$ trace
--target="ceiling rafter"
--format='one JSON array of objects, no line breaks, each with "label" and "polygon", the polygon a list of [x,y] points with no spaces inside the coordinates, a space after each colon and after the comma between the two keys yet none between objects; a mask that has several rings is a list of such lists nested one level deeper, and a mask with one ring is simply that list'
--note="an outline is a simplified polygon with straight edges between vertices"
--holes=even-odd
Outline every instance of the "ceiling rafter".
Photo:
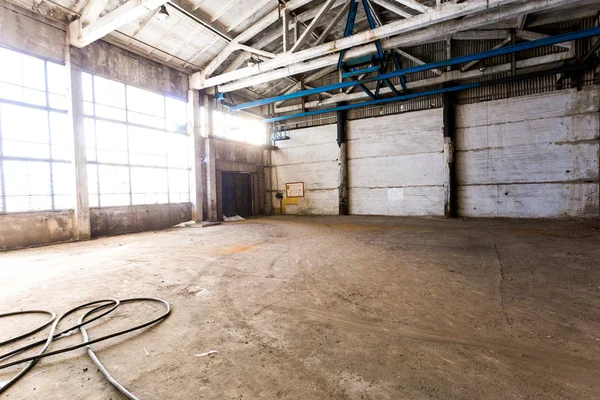
[{"label": "ceiling rafter", "polygon": [[83,47],[105,36],[114,31],[123,25],[136,19],[159,7],[167,2],[167,0],[128,0],[117,8],[101,17],[94,20],[86,25],[82,18],[78,18],[68,25],[68,43],[79,48]]},{"label": "ceiling rafter", "polygon": [[268,4],[272,2],[272,0],[262,0],[253,7],[253,8],[249,10],[245,13],[239,18],[229,25],[227,27],[227,32],[231,32],[233,30],[238,26],[244,22],[263,9]]},{"label": "ceiling rafter", "polygon": [[[331,66],[318,71],[310,75],[306,76],[303,80],[303,82],[308,83],[312,82],[319,79],[328,74],[337,70],[337,66]],[[282,91],[276,94],[279,95],[286,94],[294,92],[296,87],[297,87],[297,83],[294,83]],[[275,103],[276,106],[281,104],[285,102],[283,101]]]},{"label": "ceiling rafter", "polygon": [[326,14],[332,7],[335,1],[336,0],[327,0],[322,6],[317,14],[312,20],[306,29],[294,44],[290,50],[292,53],[299,50],[304,44],[306,44],[310,36]]},{"label": "ceiling rafter", "polygon": [[84,8],[81,14],[80,18],[83,24],[88,24],[98,19],[100,15],[104,10],[109,0],[90,0]]},{"label": "ceiling rafter", "polygon": [[[500,48],[504,46],[512,41],[512,35],[510,35],[500,43],[493,47],[492,50],[494,50]],[[462,73],[468,70],[472,67],[478,64],[481,60],[475,60],[468,63],[460,69]]]},{"label": "ceiling rafter", "polygon": [[[274,41],[281,37],[283,31],[278,27],[251,46],[257,49],[261,49],[267,46]],[[242,53],[235,58],[227,67],[224,72],[230,72],[239,68],[249,57],[247,54]],[[296,19],[302,22],[307,21],[314,17],[320,8],[321,7],[315,7],[304,12],[296,16]],[[346,4],[347,4],[349,8],[350,0],[336,0],[336,3],[332,6],[333,9]]]},{"label": "ceiling rafter", "polygon": [[[399,48],[393,49],[400,54],[402,56],[412,61],[416,64],[418,65],[422,65],[426,64],[425,62],[418,58]],[[438,69],[434,69],[430,70],[437,75],[442,75],[442,72]]]},{"label": "ceiling rafter", "polygon": [[421,13],[423,13],[428,12],[431,8],[415,0],[394,0],[397,2],[405,6]]},{"label": "ceiling rafter", "polygon": [[[241,33],[206,66],[202,72],[203,76],[208,76],[216,70],[236,49],[235,45],[238,43],[244,43],[251,39],[268,27],[279,20],[279,13],[277,9],[275,9],[243,32]],[[311,0],[291,0],[285,5],[290,11],[301,7],[311,2]]]},{"label": "ceiling rafter", "polygon": [[217,20],[226,13],[237,4],[239,3],[239,0],[230,0],[224,4],[220,9],[211,16],[210,21],[211,23]]},{"label": "ceiling rafter", "polygon": [[[270,70],[305,61],[331,53],[333,48],[337,52],[359,46],[368,44],[376,40],[394,36],[402,33],[404,34],[440,23],[473,14],[481,13],[487,15],[486,11],[494,10],[494,14],[500,14],[499,6],[518,2],[518,0],[472,0],[472,1],[456,4],[452,2],[445,3],[440,7],[423,14],[407,19],[392,22],[383,26],[357,33],[353,35],[291,54],[287,53],[281,54],[272,60],[261,64],[260,68],[248,67],[209,78],[206,70],[193,74],[191,80],[193,88],[201,89],[230,81],[244,78],[263,73]],[[545,0],[548,4],[557,1],[562,2],[567,0]],[[223,57],[218,55],[218,59]],[[225,52],[223,56],[229,53]]]},{"label": "ceiling rafter", "polygon": [[129,39],[127,44],[130,45],[141,31],[149,24],[154,16],[158,13],[159,9],[158,7],[151,12],[144,16],[139,22],[138,28],[131,34],[131,39]]},{"label": "ceiling rafter", "polygon": [[[521,13],[532,13],[572,4],[572,0],[531,0],[506,7],[497,7],[502,1],[489,0],[488,5],[493,6],[491,13],[481,12],[459,19],[447,20],[443,25],[443,30],[437,24],[426,28],[381,40],[381,44],[384,50],[418,44],[444,38],[458,32],[475,29],[494,24],[503,21],[515,19]],[[213,82],[220,80],[231,83],[219,84],[219,91],[226,92],[284,77],[326,67],[337,63],[339,56],[335,53],[321,56],[305,62],[292,62],[279,69],[255,73],[247,68],[235,71],[235,76],[221,76],[203,81],[197,79],[199,74],[194,74],[191,79],[192,87],[212,86]],[[370,44],[361,46],[357,46],[346,51],[347,59],[359,57],[374,53],[374,45]],[[380,35],[373,32],[378,29],[364,32],[358,35],[369,34],[373,39]],[[334,41],[325,45],[332,48],[341,41]],[[307,49],[293,55],[296,56],[306,53]],[[387,28],[391,25],[398,26],[397,22],[383,26]],[[411,24],[412,20],[403,20],[402,22]],[[262,63],[260,68],[264,70],[266,63]],[[335,49],[340,49],[345,46],[340,45]],[[319,46],[309,50],[314,52]],[[444,5],[437,11],[443,11]],[[430,21],[433,16],[427,15]],[[273,61],[277,61],[278,56]]]},{"label": "ceiling rafter", "polygon": [[333,18],[321,33],[313,45],[319,45],[323,43],[326,38],[337,25],[340,21],[346,14],[353,0],[350,0],[345,3],[343,7],[339,10]]},{"label": "ceiling rafter", "polygon": [[380,6],[404,18],[411,18],[414,16],[413,15],[407,12],[393,3],[389,1],[385,0],[371,0],[371,2]]}]

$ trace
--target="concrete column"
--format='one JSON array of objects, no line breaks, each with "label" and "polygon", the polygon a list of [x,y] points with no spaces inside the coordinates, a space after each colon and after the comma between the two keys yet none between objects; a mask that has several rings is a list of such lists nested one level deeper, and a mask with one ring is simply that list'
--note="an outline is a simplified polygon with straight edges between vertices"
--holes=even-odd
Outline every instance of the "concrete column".
[{"label": "concrete column", "polygon": [[337,143],[339,148],[338,159],[338,164],[339,168],[338,175],[339,212],[339,215],[348,215],[349,211],[348,208],[348,171],[347,162],[348,164],[347,155],[347,137],[346,130],[347,126],[346,115],[346,110],[337,111]]},{"label": "concrete column", "polygon": [[271,155],[272,149],[264,149],[263,152],[264,177],[265,197],[264,208],[263,213],[267,215],[271,215],[273,210],[272,176]]},{"label": "concrete column", "polygon": [[190,155],[189,159],[192,160],[190,182],[190,200],[192,204],[192,220],[199,222],[203,221],[203,201],[204,193],[202,167],[202,161],[204,149],[204,139],[201,134],[202,120],[204,118],[202,114],[205,110],[201,107],[199,92],[194,90],[189,90],[188,95],[188,132],[193,144],[190,148]]},{"label": "concrete column", "polygon": [[214,176],[215,192],[214,190],[215,195],[214,198],[216,202],[216,219],[210,219],[210,221],[219,221],[223,219],[223,211],[222,196],[219,194],[222,193],[222,170],[216,170]]},{"label": "concrete column", "polygon": [[443,131],[444,141],[443,147],[444,159],[444,188],[445,192],[444,201],[444,213],[445,217],[456,217],[457,213],[456,188],[455,153],[455,125],[456,117],[455,94],[450,92],[443,95],[443,115],[444,127]]},{"label": "concrete column", "polygon": [[207,214],[206,219],[209,221],[218,221],[218,206],[216,158],[216,149],[217,143],[214,138],[212,118],[212,107],[211,100],[205,93],[202,97],[202,101],[203,107],[206,111],[206,116],[202,124],[202,136],[205,137],[205,155],[206,177],[206,188]]},{"label": "concrete column", "polygon": [[72,120],[73,132],[73,164],[75,180],[75,191],[73,236],[75,240],[83,240],[90,239],[91,235],[90,215],[87,170],[86,147],[85,140],[84,123],[83,100],[82,73],[81,69],[70,62],[70,56],[69,47],[67,44],[65,54],[66,69],[70,79],[70,85],[71,105],[69,112]]},{"label": "concrete column", "polygon": [[251,181],[253,198],[252,207],[252,216],[258,216],[260,211],[260,203],[261,197],[260,195],[259,172],[251,174],[252,183]]}]

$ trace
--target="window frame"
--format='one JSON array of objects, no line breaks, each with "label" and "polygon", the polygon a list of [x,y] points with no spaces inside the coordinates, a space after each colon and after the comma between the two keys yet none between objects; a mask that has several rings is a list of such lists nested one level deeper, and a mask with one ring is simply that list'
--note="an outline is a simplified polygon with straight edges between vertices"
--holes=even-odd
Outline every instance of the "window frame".
[{"label": "window frame", "polygon": [[[93,120],[94,126],[94,142],[93,147],[86,143],[86,152],[93,149],[95,153],[95,160],[90,161],[86,156],[86,168],[91,165],[95,166],[96,172],[95,180],[96,186],[95,194],[88,190],[88,198],[96,197],[95,205],[89,208],[123,207],[147,205],[182,204],[191,202],[191,175],[192,171],[189,151],[186,151],[186,167],[177,167],[169,166],[167,150],[168,135],[175,134],[187,138],[187,147],[189,147],[190,135],[187,130],[188,110],[188,99],[184,99],[129,84],[122,81],[87,71],[82,71],[81,80],[85,73],[91,77],[91,101],[82,98],[82,117],[84,121],[88,119]],[[157,131],[165,134],[165,166],[131,164],[130,134],[129,127]],[[142,115],[139,111],[130,110],[127,87],[138,89],[156,94],[163,98],[163,118],[164,123],[162,128],[137,123],[129,121],[129,111]],[[98,121],[121,125],[125,126],[127,163],[109,162],[100,162],[98,156],[98,132],[97,125]],[[133,168],[160,169],[166,171],[167,202],[147,203],[133,202],[134,196],[139,195],[158,195],[164,192],[133,193],[132,172]],[[123,109],[114,107],[125,112],[125,120],[120,120],[97,116],[97,105],[106,106],[105,104],[97,103],[94,76],[124,85],[123,86],[125,105]],[[100,189],[100,166],[124,167],[128,169],[128,193],[103,193]],[[169,130],[167,126],[168,121],[167,114],[167,99],[172,99],[185,103],[186,115],[186,131]],[[172,193],[182,193],[180,192],[171,192],[170,187],[169,174],[170,170],[186,171],[188,176],[187,183],[188,201],[172,201]],[[102,195],[127,195],[129,199],[128,204],[116,205],[102,205]],[[93,115],[85,114],[84,109],[84,103],[91,103]],[[161,118],[147,114],[142,114],[155,118]]]},{"label": "window frame", "polygon": [[[63,164],[72,165],[73,161],[73,156],[69,160],[63,159],[54,159],[52,151],[53,145],[51,115],[54,113],[65,115],[69,115],[68,102],[70,102],[70,98],[67,90],[62,94],[65,98],[67,106],[64,110],[50,106],[50,97],[48,69],[48,62],[64,68],[66,67],[66,63],[45,58],[19,49],[15,49],[8,46],[0,45],[0,49],[4,49],[42,61],[44,66],[44,88],[45,106],[19,101],[0,98],[0,106],[5,104],[19,107],[43,111],[46,113],[46,119],[48,139],[48,157],[39,157],[9,156],[4,154],[2,125],[0,122],[0,198],[1,202],[0,211],[0,215],[40,212],[69,211],[74,210],[74,206],[73,201],[70,208],[57,208],[53,168],[54,164]],[[5,161],[30,162],[35,162],[47,164],[49,172],[50,191],[47,196],[51,197],[51,208],[43,209],[35,209],[12,211],[7,211],[7,198],[14,196],[7,193],[6,186],[5,165]],[[3,83],[25,89],[40,90],[3,81]],[[28,194],[18,197],[34,197],[39,195]],[[0,107],[0,121],[2,117],[2,107]],[[69,193],[68,196],[73,196],[75,193]]]}]

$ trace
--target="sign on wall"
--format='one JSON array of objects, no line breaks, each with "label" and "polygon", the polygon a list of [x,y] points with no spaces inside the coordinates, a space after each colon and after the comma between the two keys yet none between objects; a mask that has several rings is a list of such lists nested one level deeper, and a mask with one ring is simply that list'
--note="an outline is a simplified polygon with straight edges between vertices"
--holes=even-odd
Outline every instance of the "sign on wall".
[{"label": "sign on wall", "polygon": [[286,183],[286,197],[289,198],[304,197],[304,183],[302,182],[293,182],[291,183]]}]

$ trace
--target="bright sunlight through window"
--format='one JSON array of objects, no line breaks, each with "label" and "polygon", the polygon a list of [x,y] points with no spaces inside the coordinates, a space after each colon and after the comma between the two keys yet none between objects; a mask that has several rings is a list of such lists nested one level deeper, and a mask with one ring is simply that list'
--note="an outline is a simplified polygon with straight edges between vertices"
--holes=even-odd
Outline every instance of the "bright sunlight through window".
[{"label": "bright sunlight through window", "polygon": [[257,145],[264,145],[266,142],[266,128],[264,123],[260,119],[245,114],[237,113],[231,113],[224,111],[215,110],[213,113],[213,121],[214,131],[216,136],[236,141],[244,142]]},{"label": "bright sunlight through window", "polygon": [[74,187],[71,161],[72,147],[70,124],[67,114],[66,71],[64,66],[0,47],[0,212],[19,212],[39,210],[56,210],[73,208],[72,195]]},{"label": "bright sunlight through window", "polygon": [[186,129],[186,102],[96,76],[84,73],[82,77],[85,121],[90,207],[97,207],[188,202],[190,198],[189,189],[190,170],[188,156],[188,137]]}]

